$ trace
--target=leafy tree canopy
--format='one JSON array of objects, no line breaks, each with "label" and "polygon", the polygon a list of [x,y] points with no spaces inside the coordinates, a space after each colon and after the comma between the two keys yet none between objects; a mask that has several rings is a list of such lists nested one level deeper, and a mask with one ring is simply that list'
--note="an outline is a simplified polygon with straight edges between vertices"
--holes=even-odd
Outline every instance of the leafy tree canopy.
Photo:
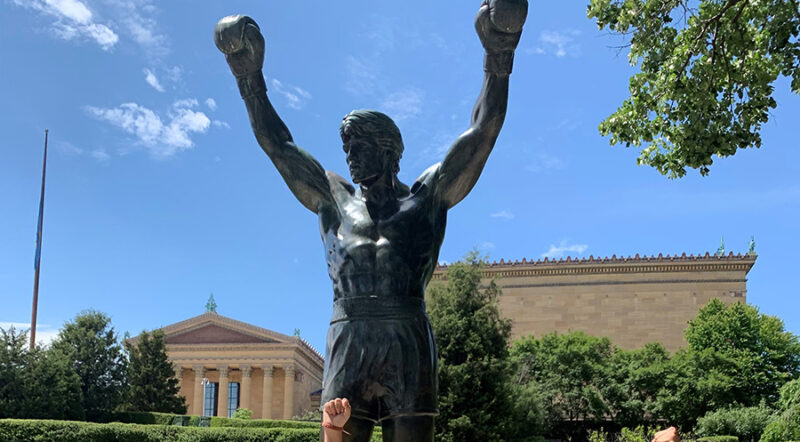
[{"label": "leafy tree canopy", "polygon": [[715,155],[721,157],[733,155],[738,149],[761,146],[760,126],[768,120],[770,110],[776,107],[774,96],[775,82],[780,76],[791,77],[791,91],[800,94],[800,7],[797,0],[590,0],[587,16],[595,19],[599,28],[629,36],[629,61],[641,70],[630,78],[630,97],[624,100],[620,108],[599,125],[600,133],[611,136],[610,142],[643,147],[637,163],[651,166],[671,178],[684,176],[687,167],[698,169],[702,175],[708,174]]},{"label": "leafy tree canopy", "polygon": [[160,329],[151,333],[143,332],[138,336],[137,342],[133,344],[131,340],[127,340],[124,344],[129,356],[128,372],[128,389],[125,407],[137,411],[177,413],[181,414],[185,413],[187,408],[184,397],[178,395],[180,389],[178,379],[176,379],[173,364],[169,361],[166,351],[166,345],[164,333]]},{"label": "leafy tree canopy", "polygon": [[497,307],[498,288],[492,280],[486,285],[482,285],[482,261],[475,252],[471,252],[464,260],[449,267],[446,284],[431,284],[427,294],[427,308],[439,351],[439,415],[436,427],[436,440],[453,441],[519,440],[515,432],[521,428],[521,410],[516,409],[510,380],[511,372],[508,362],[508,344],[511,326],[510,321],[501,317]]},{"label": "leafy tree canopy", "polygon": [[82,399],[79,378],[72,370],[69,360],[60,352],[39,347],[28,351],[28,337],[26,332],[20,332],[12,327],[8,330],[0,329],[0,418],[59,419],[79,420],[84,418],[83,409],[79,407]]},{"label": "leafy tree canopy", "polygon": [[59,351],[70,361],[71,369],[80,377],[83,401],[81,405],[87,419],[91,421],[103,421],[122,401],[124,397],[125,378],[127,362],[115,331],[108,316],[97,311],[87,310],[78,314],[72,322],[66,322],[51,346],[54,351]]}]

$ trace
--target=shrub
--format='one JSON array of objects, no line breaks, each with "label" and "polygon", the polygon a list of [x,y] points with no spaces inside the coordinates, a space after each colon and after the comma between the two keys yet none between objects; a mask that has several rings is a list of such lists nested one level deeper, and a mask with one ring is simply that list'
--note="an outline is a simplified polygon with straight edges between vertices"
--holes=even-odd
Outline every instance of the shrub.
[{"label": "shrub", "polygon": [[773,410],[763,405],[753,407],[746,407],[723,409],[708,412],[705,416],[698,419],[698,424],[694,432],[700,436],[711,436],[734,435],[738,437],[740,441],[749,441],[753,442],[758,441],[771,417]]},{"label": "shrub", "polygon": [[715,436],[701,437],[697,439],[697,442],[737,442],[739,441],[738,437],[734,436],[720,435],[719,436]]},{"label": "shrub", "polygon": [[253,414],[253,410],[246,408],[238,408],[234,413],[232,417],[232,419],[241,419],[248,420]]},{"label": "shrub", "polygon": [[130,411],[111,412],[110,419],[113,422],[148,425],[170,425],[175,417],[181,415],[177,415],[170,413],[150,412]]},{"label": "shrub", "polygon": [[795,380],[785,384],[780,391],[780,398],[778,402],[780,408],[778,412],[771,422],[767,425],[761,438],[761,442],[780,442],[792,440],[800,440],[800,380]]},{"label": "shrub", "polygon": [[203,428],[172,426],[128,424],[115,423],[101,424],[84,422],[41,420],[21,420],[8,419],[0,421],[0,440],[19,442],[167,442],[217,442],[223,440],[227,442],[319,442],[319,429],[281,428]]}]

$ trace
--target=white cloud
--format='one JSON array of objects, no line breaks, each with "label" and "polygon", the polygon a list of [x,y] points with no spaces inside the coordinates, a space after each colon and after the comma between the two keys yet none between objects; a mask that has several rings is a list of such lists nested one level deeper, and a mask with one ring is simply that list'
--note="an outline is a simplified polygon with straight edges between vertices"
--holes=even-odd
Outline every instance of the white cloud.
[{"label": "white cloud", "polygon": [[588,248],[588,245],[584,244],[575,244],[569,245],[567,240],[562,240],[558,246],[551,244],[548,251],[539,255],[543,258],[560,258],[564,257],[568,253],[573,253],[577,255],[583,254]]},{"label": "white cloud", "polygon": [[526,170],[536,173],[548,170],[562,170],[565,168],[566,164],[561,158],[541,152],[534,155],[534,159],[532,163],[526,166]]},{"label": "white cloud", "polygon": [[537,54],[541,55],[548,54],[554,55],[560,59],[567,56],[576,57],[580,55],[580,46],[574,39],[580,35],[580,31],[574,30],[566,30],[564,31],[542,31],[539,36],[539,46],[526,49],[525,52],[529,54]]},{"label": "white cloud", "polygon": [[[37,324],[36,331],[36,343],[42,345],[48,345],[57,337],[59,330],[46,324]],[[0,321],[0,328],[1,328],[7,331],[13,326],[17,331],[30,331],[30,322],[14,322]],[[29,333],[27,337],[30,337]]]},{"label": "white cloud", "polygon": [[345,89],[352,94],[359,96],[369,94],[376,90],[378,75],[379,70],[373,62],[362,59],[358,59],[353,56],[348,56],[346,59],[348,74],[345,84]]},{"label": "white cloud", "polygon": [[204,113],[193,110],[197,105],[197,100],[193,99],[177,100],[166,114],[166,122],[153,111],[135,103],[124,103],[115,108],[102,108],[91,106],[86,107],[87,111],[94,117],[112,124],[137,137],[140,142],[156,157],[166,157],[171,156],[180,151],[188,149],[194,146],[190,135],[194,133],[205,133],[211,124],[210,120]]},{"label": "white cloud", "polygon": [[210,110],[214,111],[217,109],[217,105],[216,101],[212,98],[207,98],[205,101],[205,103]]},{"label": "white cloud", "polygon": [[105,1],[113,7],[118,19],[132,39],[141,46],[146,49],[146,55],[152,59],[161,59],[169,53],[168,41],[166,36],[159,31],[158,23],[152,16],[156,14],[158,10],[155,5],[151,0],[107,0]]},{"label": "white cloud", "polygon": [[215,127],[225,128],[226,129],[230,129],[230,125],[227,122],[219,120],[213,120],[212,123]]},{"label": "white cloud", "polygon": [[286,98],[288,107],[298,110],[304,107],[307,101],[312,98],[309,92],[297,86],[289,85],[285,85],[277,79],[273,78],[270,82],[273,90]]},{"label": "white cloud", "polygon": [[513,213],[507,210],[502,210],[502,211],[494,213],[490,215],[492,218],[513,219],[514,217]]},{"label": "white cloud", "polygon": [[388,115],[396,121],[402,121],[418,116],[422,111],[423,93],[417,89],[409,88],[389,94],[380,105],[381,109]]},{"label": "white cloud", "polygon": [[35,10],[42,14],[55,18],[51,30],[57,37],[67,40],[79,38],[87,38],[94,41],[104,50],[111,50],[119,39],[118,35],[106,25],[98,22],[95,18],[94,14],[87,5],[79,0],[12,0],[16,5]]},{"label": "white cloud", "polygon": [[145,75],[145,79],[148,84],[155,89],[160,92],[164,92],[164,87],[160,83],[158,79],[154,73],[146,67],[143,71]]},{"label": "white cloud", "polygon": [[68,155],[81,156],[87,156],[102,162],[102,161],[106,161],[111,158],[104,149],[98,149],[88,150],[78,147],[67,141],[59,140],[54,145],[57,150]]}]

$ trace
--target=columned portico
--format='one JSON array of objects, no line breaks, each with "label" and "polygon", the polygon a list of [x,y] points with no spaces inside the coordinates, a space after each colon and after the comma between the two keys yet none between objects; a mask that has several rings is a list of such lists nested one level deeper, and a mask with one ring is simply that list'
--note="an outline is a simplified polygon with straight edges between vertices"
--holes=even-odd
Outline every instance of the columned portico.
[{"label": "columned portico", "polygon": [[[176,377],[181,380],[179,394],[187,398],[188,412],[195,415],[203,415],[210,405],[215,405],[217,416],[227,416],[230,402],[235,403],[236,397],[229,394],[238,391],[238,407],[253,410],[252,418],[281,419],[303,414],[319,405],[316,401],[312,406],[312,394],[322,387],[323,357],[307,343],[298,337],[285,335],[228,318],[213,312],[208,313],[162,328],[166,339],[168,357],[176,368]],[[230,383],[239,383],[238,389],[229,389]],[[214,404],[203,404],[207,400],[212,400]],[[204,378],[208,385],[207,390],[203,383]],[[184,371],[178,371],[177,367],[182,367]]]}]

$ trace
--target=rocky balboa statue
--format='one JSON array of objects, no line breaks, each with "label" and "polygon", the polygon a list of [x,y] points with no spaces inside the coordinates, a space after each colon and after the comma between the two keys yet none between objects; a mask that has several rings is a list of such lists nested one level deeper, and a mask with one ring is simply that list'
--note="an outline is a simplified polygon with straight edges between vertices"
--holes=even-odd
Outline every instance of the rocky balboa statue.
[{"label": "rocky balboa statue", "polygon": [[327,338],[322,404],[336,397],[349,398],[353,414],[346,427],[345,441],[368,441],[376,422],[382,425],[384,441],[433,441],[434,418],[437,414],[437,351],[424,303],[424,291],[435,267],[445,231],[447,211],[461,201],[475,185],[500,132],[506,112],[510,72],[528,8],[527,0],[489,0],[481,5],[474,25],[485,51],[483,86],[472,113],[471,126],[455,141],[441,162],[430,167],[409,187],[398,180],[399,163],[404,147],[399,129],[387,115],[373,110],[356,110],[344,117],[339,131],[353,183],[325,169],[308,153],[299,147],[269,101],[263,75],[264,39],[256,22],[247,16],[224,17],[215,27],[214,40],[232,70],[248,112],[255,137],[299,201],[318,216],[330,276],[334,290],[333,314]]}]

